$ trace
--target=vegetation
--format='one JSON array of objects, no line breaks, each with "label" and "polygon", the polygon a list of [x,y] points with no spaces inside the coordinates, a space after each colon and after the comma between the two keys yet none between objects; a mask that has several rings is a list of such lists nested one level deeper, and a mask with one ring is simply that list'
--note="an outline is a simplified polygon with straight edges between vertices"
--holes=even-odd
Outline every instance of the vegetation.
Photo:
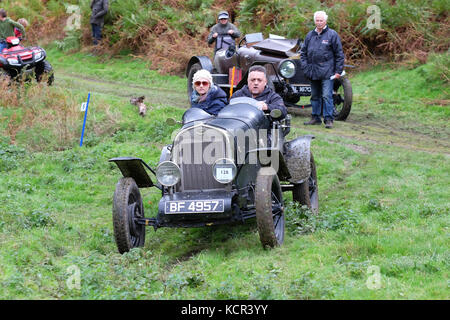
[{"label": "vegetation", "polygon": [[[237,24],[243,33],[262,32],[266,35],[273,33],[288,37],[304,37],[313,27],[312,15],[315,10],[327,10],[329,17],[329,25],[338,31],[342,39],[347,60],[355,64],[366,61],[374,61],[382,56],[394,61],[406,60],[413,58],[422,63],[426,62],[429,52],[443,52],[449,49],[449,40],[448,36],[450,3],[445,0],[416,0],[412,1],[400,0],[361,1],[275,0],[236,0],[200,1],[160,0],[156,1],[140,0],[110,0],[110,10],[107,16],[104,31],[105,38],[104,45],[96,51],[111,54],[132,53],[149,61],[149,67],[162,73],[182,74],[189,58],[193,55],[211,55],[213,50],[204,44],[209,29],[216,21],[217,11],[225,9],[229,11],[233,22]],[[32,21],[29,37],[29,41],[48,39],[58,39],[60,48],[68,51],[91,45],[89,18],[90,13],[89,0],[69,0],[64,2],[53,0],[24,0],[22,1],[10,1],[4,5],[14,18],[25,17]],[[75,13],[67,8],[71,4],[80,5],[81,23],[81,30],[62,31]],[[380,12],[380,26],[376,26],[377,21],[375,15]]]},{"label": "vegetation", "polygon": [[[114,188],[121,175],[118,169],[106,160],[118,156],[137,155],[153,166],[158,162],[160,148],[171,141],[172,128],[164,124],[167,117],[181,118],[186,104],[186,80],[175,76],[162,76],[147,68],[149,62],[123,55],[113,59],[81,53],[63,53],[53,45],[46,50],[56,71],[55,85],[9,86],[3,84],[0,108],[0,297],[4,299],[448,299],[449,244],[448,240],[450,167],[448,150],[450,146],[448,77],[435,76],[446,56],[437,55],[426,65],[408,64],[400,68],[385,66],[352,75],[354,105],[348,121],[335,123],[333,131],[302,126],[306,117],[295,116],[289,139],[302,134],[315,134],[312,146],[317,166],[319,183],[320,215],[314,217],[305,209],[292,204],[290,195],[286,196],[287,233],[284,246],[266,251],[260,245],[255,224],[195,229],[148,229],[145,247],[120,256],[114,242],[111,213]],[[147,217],[155,214],[160,195],[158,190],[142,189]],[[83,147],[78,147],[83,115],[78,109],[89,91],[91,98]],[[129,103],[130,96],[145,94],[150,109],[144,118],[139,116],[136,107]]]}]

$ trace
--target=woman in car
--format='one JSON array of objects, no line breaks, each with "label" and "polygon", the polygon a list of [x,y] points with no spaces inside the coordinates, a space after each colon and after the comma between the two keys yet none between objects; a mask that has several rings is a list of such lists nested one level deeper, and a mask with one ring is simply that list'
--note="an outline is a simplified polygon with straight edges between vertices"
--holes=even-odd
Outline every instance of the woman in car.
[{"label": "woman in car", "polygon": [[201,69],[194,74],[192,84],[194,90],[193,91],[190,99],[191,107],[195,108],[199,108],[215,116],[219,113],[220,110],[228,104],[227,97],[226,93],[218,86],[214,85],[211,73],[205,69]]}]

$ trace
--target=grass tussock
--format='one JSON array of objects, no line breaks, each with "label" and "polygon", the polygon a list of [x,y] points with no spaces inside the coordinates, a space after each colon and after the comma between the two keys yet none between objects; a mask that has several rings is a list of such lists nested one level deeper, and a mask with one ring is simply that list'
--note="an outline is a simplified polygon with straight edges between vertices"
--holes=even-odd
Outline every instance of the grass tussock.
[{"label": "grass tussock", "polygon": [[[58,150],[63,150],[74,146],[80,138],[81,128],[84,113],[80,112],[80,107],[83,97],[69,93],[63,88],[53,88],[41,83],[10,83],[4,80],[0,85],[0,89],[3,93],[0,99],[0,103],[6,110],[6,124],[3,129],[3,134],[8,137],[11,144],[20,144],[33,151]],[[98,115],[90,119],[88,126],[91,135],[100,136],[113,132],[118,115],[110,110],[109,105],[102,102],[95,105]]]}]

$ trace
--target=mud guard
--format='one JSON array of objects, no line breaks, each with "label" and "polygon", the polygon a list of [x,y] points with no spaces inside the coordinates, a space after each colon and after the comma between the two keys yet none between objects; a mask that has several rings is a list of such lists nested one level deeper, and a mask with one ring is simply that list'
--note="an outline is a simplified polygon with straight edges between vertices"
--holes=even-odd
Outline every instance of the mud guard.
[{"label": "mud guard", "polygon": [[189,71],[194,64],[199,62],[203,70],[204,68],[210,72],[212,72],[213,68],[213,65],[209,57],[205,56],[194,56],[190,59],[185,72],[187,78],[189,75]]},{"label": "mud guard", "polygon": [[286,164],[290,174],[289,182],[297,184],[303,182],[309,178],[311,172],[310,161],[310,157],[311,153],[310,148],[311,141],[315,137],[311,135],[306,135],[297,138],[291,141],[285,142],[284,147],[285,152],[284,153]]},{"label": "mud guard", "polygon": [[118,158],[114,158],[107,160],[110,162],[114,162],[119,168],[121,172],[124,177],[132,177],[135,181],[138,187],[142,188],[155,186],[146,171],[144,166],[148,168],[153,174],[155,174],[154,170],[149,167],[143,160],[139,158],[129,157],[120,157]]}]

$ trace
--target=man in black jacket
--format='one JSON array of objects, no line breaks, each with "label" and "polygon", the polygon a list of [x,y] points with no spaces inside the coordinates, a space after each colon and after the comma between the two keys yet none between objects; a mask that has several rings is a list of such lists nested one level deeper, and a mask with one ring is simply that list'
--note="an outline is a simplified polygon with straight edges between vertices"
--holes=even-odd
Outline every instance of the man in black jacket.
[{"label": "man in black jacket", "polygon": [[104,17],[107,13],[109,4],[108,5],[108,0],[92,0],[91,4],[90,6],[92,10],[92,14],[90,19],[91,27],[92,25],[93,44],[96,46],[102,37],[102,30],[104,22]]},{"label": "man in black jacket", "polygon": [[334,118],[333,113],[334,109],[333,96],[333,78],[339,79],[343,71],[344,63],[344,55],[340,38],[336,31],[327,27],[327,19],[328,17],[324,11],[318,11],[314,13],[314,19],[316,27],[315,30],[310,31],[305,38],[301,51],[301,63],[304,74],[311,80],[311,91],[312,119],[308,122],[303,123],[306,125],[319,125],[322,123],[321,118],[321,107],[323,101],[323,116],[326,128],[332,128]]},{"label": "man in black jacket", "polygon": [[282,98],[275,92],[267,86],[267,76],[265,66],[256,65],[251,67],[250,67],[248,75],[248,84],[233,94],[232,98],[243,97],[249,97],[259,101],[259,105],[261,110],[270,112],[274,109],[278,109],[282,111],[282,116],[279,118],[281,119],[287,116],[287,111]]}]

